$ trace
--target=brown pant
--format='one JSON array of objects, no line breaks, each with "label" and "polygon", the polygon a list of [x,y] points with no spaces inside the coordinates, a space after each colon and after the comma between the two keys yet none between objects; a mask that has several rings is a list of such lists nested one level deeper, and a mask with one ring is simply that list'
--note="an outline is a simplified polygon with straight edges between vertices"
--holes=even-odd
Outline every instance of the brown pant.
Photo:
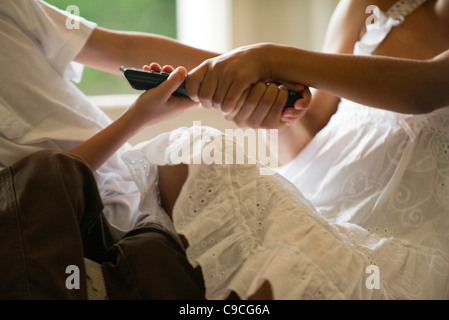
[{"label": "brown pant", "polygon": [[[101,264],[109,299],[204,300],[204,285],[200,270],[194,269],[188,262],[184,251],[172,237],[155,225],[140,225],[117,241],[113,238],[110,227],[103,214],[103,206],[94,177],[89,167],[78,158],[64,153],[52,151],[40,151],[21,160],[11,166],[0,171],[0,299],[87,299],[86,276],[84,264],[84,256]],[[65,270],[69,266],[78,266],[80,273],[80,289],[68,289],[65,282],[72,273]]]}]

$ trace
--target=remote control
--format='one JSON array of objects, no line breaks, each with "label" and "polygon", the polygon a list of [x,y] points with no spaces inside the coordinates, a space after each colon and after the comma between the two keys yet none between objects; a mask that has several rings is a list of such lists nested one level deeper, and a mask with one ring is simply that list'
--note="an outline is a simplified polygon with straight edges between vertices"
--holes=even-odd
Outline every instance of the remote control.
[{"label": "remote control", "polygon": [[[140,90],[148,90],[154,88],[167,79],[170,74],[165,72],[147,71],[145,70],[121,66],[120,70],[122,74],[127,80],[133,89]],[[289,91],[289,96],[285,108],[289,107],[293,107],[295,101],[302,98],[302,95],[299,93]],[[172,95],[179,96],[188,97],[185,89],[185,85],[183,82],[180,87]]]},{"label": "remote control", "polygon": [[[126,67],[122,66],[120,70],[122,74],[127,80],[133,89],[140,90],[148,90],[153,88],[157,86],[168,78],[170,74],[165,72],[148,71],[140,69]],[[182,83],[180,87],[172,94],[178,96],[188,97],[187,92],[186,94],[184,83]]]}]

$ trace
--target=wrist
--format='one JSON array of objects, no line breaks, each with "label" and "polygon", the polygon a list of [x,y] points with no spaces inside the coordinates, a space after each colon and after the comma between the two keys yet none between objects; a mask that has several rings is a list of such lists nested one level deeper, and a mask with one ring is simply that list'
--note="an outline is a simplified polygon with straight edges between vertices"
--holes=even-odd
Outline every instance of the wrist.
[{"label": "wrist", "polygon": [[273,80],[290,82],[295,83],[302,83],[299,78],[302,78],[301,71],[302,73],[305,54],[305,51],[301,49],[285,45],[277,44],[266,44],[265,47],[264,52],[266,67],[269,71],[269,75]]},{"label": "wrist", "polygon": [[135,101],[118,119],[116,119],[122,123],[122,125],[128,128],[134,132],[132,133],[137,133],[149,125],[146,117],[145,117],[140,114],[136,104],[139,102]]},{"label": "wrist", "polygon": [[247,61],[251,61],[257,71],[257,79],[264,81],[271,80],[272,71],[276,66],[275,61],[272,56],[277,54],[275,49],[276,45],[271,43],[257,43],[259,44],[250,45],[242,47],[237,50],[245,57]]},{"label": "wrist", "polygon": [[275,76],[277,67],[279,62],[278,61],[279,52],[278,49],[278,45],[271,43],[265,43],[257,45],[256,49],[258,51],[258,57],[262,63],[263,76],[265,80],[278,80]]}]

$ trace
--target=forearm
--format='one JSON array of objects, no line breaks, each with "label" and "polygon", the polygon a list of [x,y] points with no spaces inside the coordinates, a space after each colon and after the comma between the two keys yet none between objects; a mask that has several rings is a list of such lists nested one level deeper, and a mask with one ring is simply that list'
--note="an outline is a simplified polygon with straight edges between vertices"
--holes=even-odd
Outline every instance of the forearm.
[{"label": "forearm", "polygon": [[346,54],[328,54],[308,51],[285,46],[270,45],[265,53],[270,60],[271,78],[300,83],[320,90],[370,106],[405,113],[425,113],[449,104],[449,95],[443,84],[449,84],[447,63],[444,56],[439,59],[428,61],[423,61],[376,56],[357,56]]},{"label": "forearm", "polygon": [[137,100],[115,121],[91,138],[68,152],[78,156],[85,160],[94,172],[132,137],[144,128],[152,125],[181,115],[183,111],[196,104],[188,98],[171,96],[172,94],[187,77],[187,70],[183,67],[179,67],[175,70],[166,71],[171,73],[167,80],[158,86],[141,94]]},{"label": "forearm", "polygon": [[107,127],[91,138],[74,148],[68,151],[70,153],[80,157],[90,166],[93,171],[95,171],[100,167],[120,148],[132,137],[141,130],[142,126],[134,121],[132,116],[130,116],[130,111],[128,111]]},{"label": "forearm", "polygon": [[185,45],[180,42],[170,38],[160,35],[136,32],[114,31],[101,28],[96,28],[83,49],[75,60],[88,66],[114,74],[119,74],[119,69],[121,65],[140,68],[144,65],[155,61],[161,65],[185,66],[188,70],[195,67],[205,60],[219,54],[209,51],[200,49]]}]

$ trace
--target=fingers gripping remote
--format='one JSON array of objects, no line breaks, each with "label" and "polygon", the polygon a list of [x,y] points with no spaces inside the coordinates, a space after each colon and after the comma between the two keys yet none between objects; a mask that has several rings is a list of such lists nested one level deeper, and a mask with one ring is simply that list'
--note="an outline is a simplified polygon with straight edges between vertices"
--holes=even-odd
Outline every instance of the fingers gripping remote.
[{"label": "fingers gripping remote", "polygon": [[[165,72],[160,72],[141,70],[143,69],[130,68],[122,66],[120,70],[122,74],[127,80],[133,89],[140,90],[148,90],[153,88],[157,86],[168,78],[170,74]],[[187,92],[186,94],[184,83],[182,83],[180,87],[172,94],[174,95],[188,97]]]},{"label": "fingers gripping remote", "polygon": [[[167,79],[170,74],[165,72],[146,71],[146,70],[139,69],[121,66],[120,70],[122,74],[126,79],[133,89],[140,90],[148,90],[154,88]],[[285,108],[289,107],[293,107],[295,101],[302,98],[302,95],[299,93],[289,91],[289,96]],[[188,97],[185,89],[185,85],[183,82],[180,87],[172,95],[179,96]]]}]

